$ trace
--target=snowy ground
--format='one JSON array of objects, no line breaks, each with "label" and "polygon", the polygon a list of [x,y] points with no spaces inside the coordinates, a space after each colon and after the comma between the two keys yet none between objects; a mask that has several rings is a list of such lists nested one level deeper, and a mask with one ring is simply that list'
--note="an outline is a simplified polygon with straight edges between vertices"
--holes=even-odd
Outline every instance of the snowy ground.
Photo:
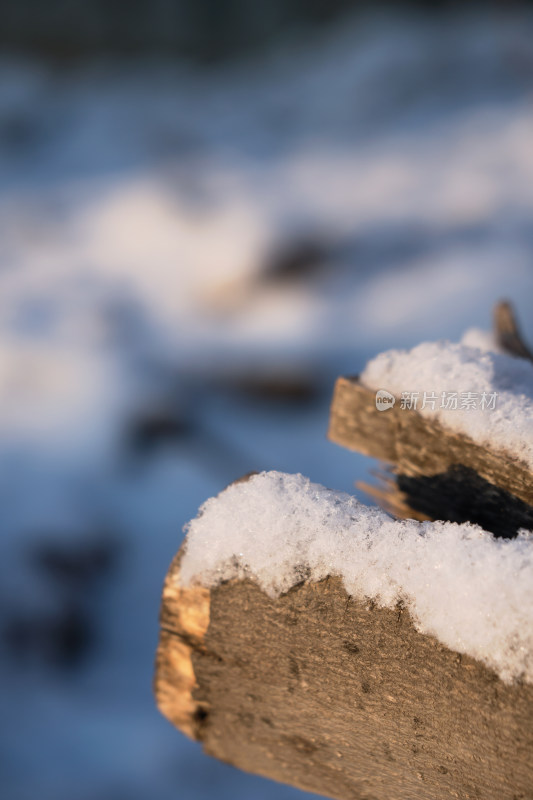
[{"label": "snowy ground", "polygon": [[[323,485],[349,491],[368,468],[367,461],[327,443],[324,438],[333,376],[355,372],[382,348],[415,346],[422,339],[458,338],[467,327],[489,325],[491,304],[502,295],[514,300],[529,338],[533,339],[530,305],[533,286],[533,17],[503,17],[463,18],[437,22],[373,20],[327,33],[321,41],[289,47],[265,60],[202,74],[186,65],[99,65],[59,72],[5,58],[0,64],[0,432],[2,681],[0,759],[4,797],[16,800],[114,800],[120,798],[290,798],[302,794],[237,772],[206,758],[156,712],[150,691],[160,589],[167,565],[180,543],[182,527],[203,501],[250,468],[302,472]],[[298,383],[295,395],[273,390],[289,379]]]}]

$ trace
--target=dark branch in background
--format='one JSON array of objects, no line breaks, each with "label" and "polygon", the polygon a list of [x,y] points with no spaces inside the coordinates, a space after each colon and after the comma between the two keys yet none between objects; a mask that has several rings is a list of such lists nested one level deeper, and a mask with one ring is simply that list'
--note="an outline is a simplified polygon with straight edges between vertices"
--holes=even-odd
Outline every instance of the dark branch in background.
[{"label": "dark branch in background", "polygon": [[528,347],[523,338],[513,309],[510,303],[506,301],[500,301],[495,307],[493,316],[495,337],[498,344],[504,351],[510,355],[527,359],[533,361],[533,351]]}]

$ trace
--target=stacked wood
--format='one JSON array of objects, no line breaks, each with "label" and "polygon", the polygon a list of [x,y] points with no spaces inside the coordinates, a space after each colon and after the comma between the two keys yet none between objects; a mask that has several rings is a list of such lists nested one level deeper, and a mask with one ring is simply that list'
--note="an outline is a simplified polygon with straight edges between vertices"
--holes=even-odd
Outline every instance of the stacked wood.
[{"label": "stacked wood", "polygon": [[[180,580],[181,551],[174,559],[165,582],[155,680],[156,699],[163,714],[184,733],[202,743],[205,752],[239,768],[340,800],[533,800],[533,685],[522,683],[506,684],[484,664],[450,649],[431,636],[418,633],[406,608],[391,610],[348,595],[339,578],[331,576],[319,582],[303,581],[275,600],[249,580],[230,580],[211,590],[202,586],[182,587]],[[332,403],[329,434],[330,440],[388,463],[381,487],[367,487],[395,516],[479,522],[499,536],[514,536],[520,527],[533,528],[533,476],[527,465],[505,452],[484,447],[415,412],[406,414],[396,407],[384,413],[376,410],[375,393],[353,378],[338,379]],[[506,348],[523,357],[528,357],[510,308],[500,306],[496,313]]]},{"label": "stacked wood", "polygon": [[[445,428],[436,420],[412,410],[407,413],[397,404],[383,413],[376,409],[376,392],[361,384],[357,376],[339,378],[336,383],[332,402],[328,435],[331,441],[384,462],[385,466],[376,474],[378,486],[363,482],[357,484],[388,511],[398,518],[445,519],[457,522],[474,522],[498,536],[514,536],[520,528],[533,529],[533,478],[530,467],[511,453],[481,445],[464,435]],[[501,301],[494,309],[494,337],[501,349],[513,356],[533,360],[531,351],[525,342],[510,304]]]}]

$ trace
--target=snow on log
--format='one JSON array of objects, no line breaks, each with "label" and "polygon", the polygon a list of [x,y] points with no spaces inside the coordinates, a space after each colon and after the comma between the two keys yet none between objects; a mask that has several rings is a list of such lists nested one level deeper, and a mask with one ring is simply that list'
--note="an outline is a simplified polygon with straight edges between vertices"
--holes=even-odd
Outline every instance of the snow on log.
[{"label": "snow on log", "polygon": [[[515,358],[498,350],[503,335],[498,334],[495,340],[479,331],[469,331],[458,344],[447,342],[424,343],[408,351],[393,350],[379,355],[369,363],[359,377],[337,379],[331,408],[329,438],[336,443],[393,464],[392,475],[385,476],[383,488],[364,487],[397,516],[477,522],[498,536],[514,536],[520,528],[533,529],[533,363],[525,358]],[[503,303],[498,314],[512,327]],[[382,403],[377,393],[386,398]]]},{"label": "snow on log", "polygon": [[326,490],[300,476],[263,472],[209,500],[188,527],[186,542],[169,570],[164,589],[155,688],[160,710],[188,735],[201,741],[206,752],[240,768],[334,798],[412,799],[475,798],[506,800],[533,797],[533,537],[521,531],[514,539],[498,538],[469,523],[394,521],[378,509],[366,508],[353,497]]}]

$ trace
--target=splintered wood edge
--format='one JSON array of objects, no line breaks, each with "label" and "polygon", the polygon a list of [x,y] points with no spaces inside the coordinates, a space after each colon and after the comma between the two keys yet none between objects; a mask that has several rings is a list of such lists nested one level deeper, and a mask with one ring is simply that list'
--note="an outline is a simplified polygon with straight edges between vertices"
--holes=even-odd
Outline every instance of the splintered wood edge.
[{"label": "splintered wood edge", "polygon": [[[200,741],[202,724],[208,712],[208,704],[194,699],[193,693],[198,687],[193,661],[194,652],[206,653],[205,638],[210,622],[211,593],[209,589],[200,585],[183,587],[180,580],[180,566],[186,547],[185,542],[172,561],[164,582],[160,612],[160,629],[155,668],[154,691],[158,708],[168,720],[190,738]],[[233,482],[233,484],[245,482],[258,472],[250,471]]]},{"label": "splintered wood edge", "polygon": [[431,521],[433,518],[427,514],[421,512],[409,505],[408,498],[405,492],[402,492],[394,482],[387,480],[383,475],[376,475],[380,485],[375,486],[365,481],[356,481],[356,487],[367,495],[375,500],[378,505],[391,515],[399,519],[414,519],[420,522],[427,521]]},{"label": "splintered wood edge", "polygon": [[[377,411],[375,403],[376,392],[362,385],[357,376],[337,378],[331,404],[328,437],[334,443],[394,465],[394,472],[410,476],[432,476],[444,471],[453,464],[460,464],[473,469],[485,480],[507,491],[529,505],[533,505],[533,475],[526,462],[504,451],[490,450],[487,446],[476,443],[466,435],[451,430],[413,410],[401,410],[398,404],[385,411]],[[392,500],[401,506],[402,496]]]},{"label": "splintered wood edge", "polygon": [[156,659],[154,690],[158,707],[162,714],[174,725],[193,740],[199,740],[201,725],[206,713],[205,703],[200,703],[193,698],[193,692],[197,685],[192,656],[194,651],[204,650],[204,639],[209,625],[210,615],[210,591],[203,586],[181,587],[180,582],[180,563],[183,553],[183,546],[172,562],[164,583],[160,616],[160,631]]}]

